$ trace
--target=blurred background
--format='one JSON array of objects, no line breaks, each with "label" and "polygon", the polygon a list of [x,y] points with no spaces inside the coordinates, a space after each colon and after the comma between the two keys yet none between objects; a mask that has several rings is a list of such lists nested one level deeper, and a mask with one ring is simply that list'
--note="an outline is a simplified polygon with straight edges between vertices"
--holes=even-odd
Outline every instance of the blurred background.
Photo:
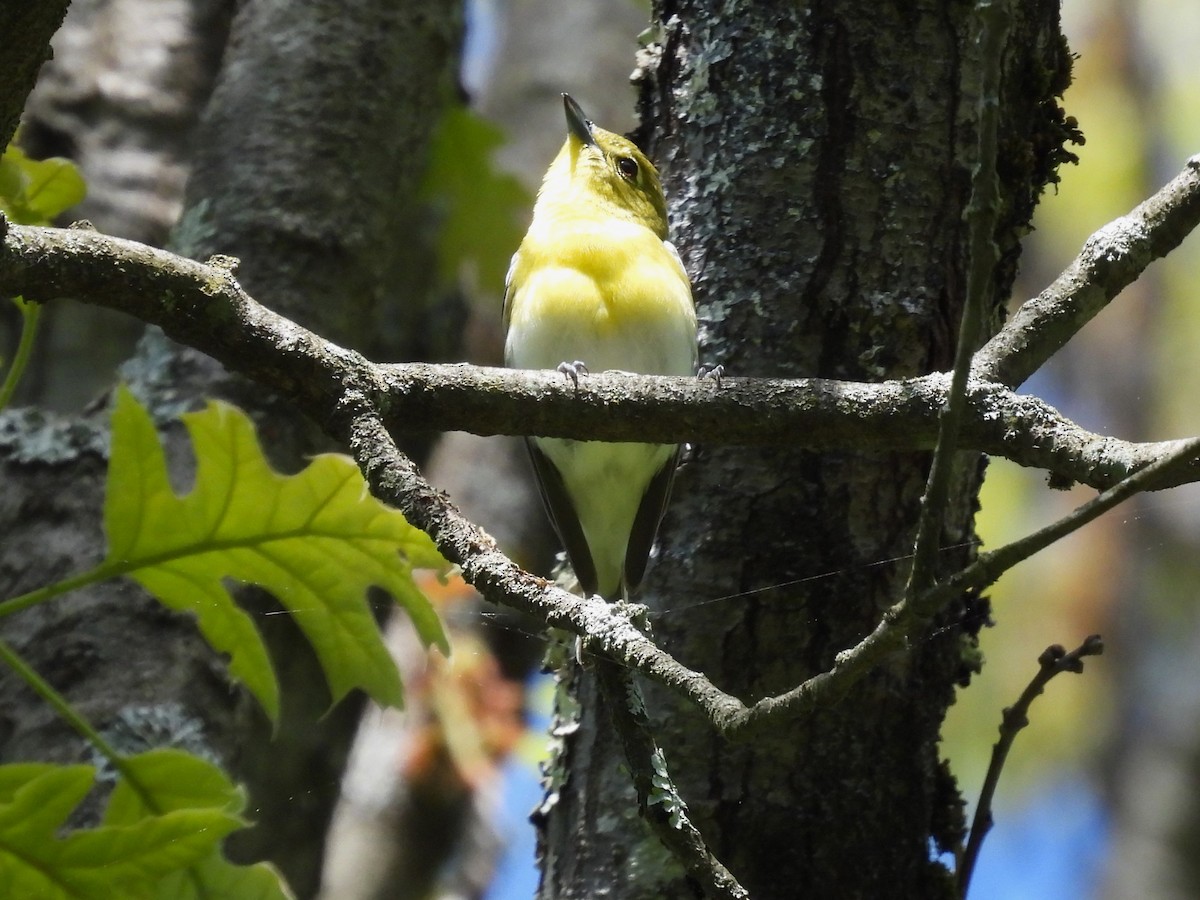
[{"label": "blurred background", "polygon": [[[1138,498],[1014,570],[991,591],[997,625],[982,634],[985,669],[961,695],[944,728],[945,747],[967,798],[977,796],[1003,707],[1012,703],[1037,669],[1036,655],[1052,642],[1074,647],[1090,632],[1104,635],[1106,654],[1087,663],[1084,675],[1058,677],[1033,707],[1030,727],[1019,736],[1001,782],[994,830],[985,844],[971,895],[978,900],[1051,896],[1066,898],[1200,897],[1200,505],[1200,491],[1194,486]],[[1064,108],[1079,120],[1087,141],[1077,167],[1063,167],[1060,189],[1044,197],[1025,247],[1016,300],[1037,294],[1070,262],[1091,232],[1126,212],[1180,171],[1188,157],[1200,151],[1200,73],[1193,58],[1200,33],[1200,5],[1175,0],[1129,2],[1063,2],[1064,30],[1078,59]],[[1200,238],[1192,234],[1174,254],[1153,266],[1022,389],[1042,397],[1087,429],[1132,440],[1159,440],[1195,434],[1200,428],[1195,350],[1200,336]],[[1090,490],[1048,491],[1043,475],[994,459],[985,484],[978,531],[992,547],[1057,518],[1089,497]]]},{"label": "blurred background", "polygon": [[[944,747],[967,799],[977,796],[1001,714],[1037,671],[1037,655],[1052,642],[1074,647],[1090,632],[1104,635],[1107,651],[1079,676],[1060,676],[1038,702],[1010,757],[972,890],[972,898],[1200,897],[1200,490],[1190,487],[1137,499],[1017,569],[991,591],[996,625],[983,633],[984,670],[961,695],[944,727]],[[536,675],[545,640],[527,622],[483,608],[468,588],[431,580],[428,587],[453,630],[454,658],[427,660],[400,622],[389,635],[410,689],[406,712],[367,710],[344,785],[327,861],[323,898],[353,900],[383,897],[529,898],[536,884],[530,812],[540,800],[538,778],[551,687]],[[466,304],[462,357],[493,364],[501,358],[500,301],[503,271],[524,229],[538,180],[564,138],[559,92],[571,91],[595,121],[616,132],[633,127],[631,73],[649,5],[626,0],[563,4],[547,0],[469,0],[460,90],[476,116],[448,113],[430,165],[427,223],[438,234],[445,287]],[[70,218],[87,218],[103,231],[161,245],[178,215],[188,171],[188,137],[212,83],[234,3],[223,0],[76,0],[29,108],[21,141],[32,156],[66,155],[81,164],[90,197]],[[1078,60],[1065,106],[1087,135],[1078,166],[1062,169],[1060,186],[1044,197],[1023,257],[1016,302],[1039,292],[1072,260],[1087,236],[1155,191],[1200,150],[1200,5],[1191,0],[1064,0],[1064,27]],[[1157,440],[1199,434],[1200,238],[1193,235],[1168,259],[1156,264],[1025,387],[1089,429],[1132,440]],[[441,440],[428,467],[431,478],[527,566],[548,570],[553,546],[515,442],[454,434]],[[65,412],[79,409],[107,388],[140,331],[137,324],[95,309],[54,307],[22,399]],[[978,531],[993,548],[1067,513],[1091,492],[1049,490],[1043,474],[997,460],[990,465]],[[14,322],[0,318],[0,341],[8,348]]]}]

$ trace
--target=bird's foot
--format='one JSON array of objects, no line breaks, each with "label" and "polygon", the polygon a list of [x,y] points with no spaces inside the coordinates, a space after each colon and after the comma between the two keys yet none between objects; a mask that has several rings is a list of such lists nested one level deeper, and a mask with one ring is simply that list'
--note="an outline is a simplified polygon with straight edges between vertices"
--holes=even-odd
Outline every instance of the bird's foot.
[{"label": "bird's foot", "polygon": [[720,389],[724,372],[724,368],[723,364],[717,364],[713,365],[707,364],[703,364],[698,369],[697,376],[699,380],[705,380],[710,379],[714,380],[717,388]]},{"label": "bird's foot", "polygon": [[576,360],[574,361],[563,361],[556,367],[556,371],[566,376],[572,381],[575,388],[578,388],[579,380],[579,376],[589,374],[588,369],[584,362]]}]

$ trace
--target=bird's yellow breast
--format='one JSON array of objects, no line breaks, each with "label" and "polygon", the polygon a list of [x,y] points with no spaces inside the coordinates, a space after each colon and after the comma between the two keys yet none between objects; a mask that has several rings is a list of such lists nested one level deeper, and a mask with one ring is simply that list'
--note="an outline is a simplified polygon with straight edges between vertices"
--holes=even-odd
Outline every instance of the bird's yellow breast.
[{"label": "bird's yellow breast", "polygon": [[649,228],[630,222],[559,218],[547,224],[535,222],[514,259],[508,293],[506,359],[511,367],[552,368],[564,360],[583,360],[592,370],[619,369],[649,374],[691,374],[694,370],[696,321],[688,280],[675,254]]}]

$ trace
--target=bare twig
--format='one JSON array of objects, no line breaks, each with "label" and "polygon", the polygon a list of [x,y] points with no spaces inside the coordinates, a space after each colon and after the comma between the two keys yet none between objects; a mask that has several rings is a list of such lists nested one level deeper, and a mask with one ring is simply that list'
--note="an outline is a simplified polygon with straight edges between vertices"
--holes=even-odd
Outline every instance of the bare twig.
[{"label": "bare twig", "polygon": [[1060,645],[1051,645],[1039,657],[1039,670],[1012,707],[1004,709],[999,729],[1000,737],[995,745],[973,819],[967,845],[957,865],[957,887],[960,900],[966,897],[982,843],[993,824],[992,805],[1001,772],[1018,733],[1029,724],[1028,713],[1033,702],[1044,690],[1049,681],[1061,672],[1082,673],[1084,657],[1100,655],[1103,651],[1103,643],[1099,635],[1091,635],[1075,650],[1068,652]]},{"label": "bare twig", "polygon": [[546,624],[584,637],[590,649],[613,659],[686,696],[706,712],[720,730],[734,726],[747,709],[741,701],[717,688],[707,677],[682,665],[637,629],[622,606],[610,604],[597,597],[581,598],[521,569],[500,551],[491,536],[462,516],[449,500],[425,481],[410,460],[401,452],[364,396],[351,393],[333,424],[333,433],[349,446],[375,496],[399,509],[412,524],[429,534],[446,559],[461,567],[464,578],[488,600],[530,614]]},{"label": "bare twig", "polygon": [[960,321],[951,385],[939,418],[938,436],[922,501],[909,579],[904,594],[910,599],[933,584],[943,522],[956,462],[960,431],[967,407],[967,389],[972,357],[979,342],[984,308],[991,298],[994,270],[998,255],[994,233],[1000,197],[996,169],[1001,61],[1011,19],[1005,0],[982,0],[976,6],[981,65],[980,94],[978,100],[978,139],[970,202],[965,213],[968,229],[969,270],[967,292]]},{"label": "bare twig", "polygon": [[953,599],[970,590],[980,590],[995,582],[1007,570],[1088,523],[1135,494],[1153,488],[1162,480],[1172,480],[1178,468],[1195,469],[1200,461],[1200,438],[1183,443],[1172,453],[1100,494],[1065,517],[1023,538],[989,553],[982,554],[971,564],[910,602],[902,601],[887,610],[874,630],[854,647],[838,654],[833,668],[812,678],[784,694],[762,700],[737,717],[727,733],[733,735],[749,734],[764,721],[780,715],[800,715],[837,701],[866,674],[893,654],[904,651],[913,639],[927,627],[934,615]]},{"label": "bare twig", "polygon": [[915,605],[917,615],[927,619],[954,597],[968,590],[980,590],[994,583],[1008,570],[1087,524],[1136,494],[1155,489],[1165,483],[1176,483],[1180,472],[1186,472],[1185,478],[1195,477],[1200,460],[1200,438],[1180,442],[1175,449],[1155,462],[1101,493],[1066,516],[1028,535],[994,551],[982,553],[974,562],[922,596]]},{"label": "bare twig", "polygon": [[1200,224],[1200,154],[1189,159],[1184,170],[1153,196],[1089,237],[1077,258],[1044,292],[1026,302],[1008,323],[981,350],[975,360],[975,376],[1017,388],[1127,286],[1137,279],[1150,263],[1166,255]]},{"label": "bare twig", "polygon": [[949,599],[993,583],[1004,571],[1137,493],[1174,478],[1176,467],[1194,467],[1200,451],[1200,439],[1181,443],[1175,451],[1094,498],[1067,517],[1020,540],[980,557],[965,569],[910,602],[901,602],[887,611],[876,629],[855,647],[838,654],[833,668],[784,693],[749,705],[716,687],[704,674],[686,668],[637,629],[624,611],[597,598],[579,598],[521,570],[498,550],[490,536],[464,518],[445,497],[429,485],[399,450],[364,395],[350,392],[331,425],[333,433],[349,446],[377,497],[398,507],[413,524],[430,534],[440,550],[487,599],[533,615],[545,623],[584,637],[591,648],[692,700],[726,737],[745,739],[778,717],[800,717],[837,701],[867,673],[894,652],[902,651]]}]

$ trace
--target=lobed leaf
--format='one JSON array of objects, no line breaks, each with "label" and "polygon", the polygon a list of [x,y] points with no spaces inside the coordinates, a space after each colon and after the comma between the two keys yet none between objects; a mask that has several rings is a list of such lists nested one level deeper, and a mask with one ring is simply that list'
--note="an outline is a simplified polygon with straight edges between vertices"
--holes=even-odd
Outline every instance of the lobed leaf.
[{"label": "lobed leaf", "polygon": [[[105,812],[104,825],[131,824],[149,816],[182,809],[212,809],[237,817],[245,807],[245,795],[218,767],[200,758],[176,749],[159,749],[125,759],[124,764],[138,787],[125,778],[118,782]],[[243,866],[230,863],[215,846],[207,855],[186,868],[170,873],[159,881],[152,895],[157,900],[223,900],[230,897],[239,900],[289,900],[292,896],[279,874],[266,863]]]},{"label": "lobed leaf", "polygon": [[90,766],[34,763],[0,766],[0,896],[38,898],[42,900],[111,900],[114,896],[136,900],[158,897],[157,885],[166,877],[210,857],[226,835],[244,825],[240,819],[222,806],[180,808],[131,820],[61,834],[62,824],[93,786],[96,771]]},{"label": "lobed leaf", "polygon": [[108,554],[103,565],[113,574],[130,575],[170,608],[195,613],[200,631],[215,649],[230,656],[230,673],[244,682],[274,720],[279,712],[278,685],[260,634],[249,616],[234,603],[225,579],[258,585],[271,592],[292,615],[310,641],[323,668],[335,702],[358,686],[383,705],[402,703],[401,681],[366,600],[369,587],[383,588],[406,608],[424,642],[449,650],[434,609],[412,582],[413,567],[446,567],[428,537],[407,523],[401,514],[373,499],[353,461],[339,454],[317,455],[302,472],[287,477],[274,471],[261,453],[251,421],[240,410],[219,401],[183,417],[194,447],[197,464],[195,483],[190,493],[178,497],[170,486],[164,455],[152,420],[126,388],[117,392],[105,509]]}]

